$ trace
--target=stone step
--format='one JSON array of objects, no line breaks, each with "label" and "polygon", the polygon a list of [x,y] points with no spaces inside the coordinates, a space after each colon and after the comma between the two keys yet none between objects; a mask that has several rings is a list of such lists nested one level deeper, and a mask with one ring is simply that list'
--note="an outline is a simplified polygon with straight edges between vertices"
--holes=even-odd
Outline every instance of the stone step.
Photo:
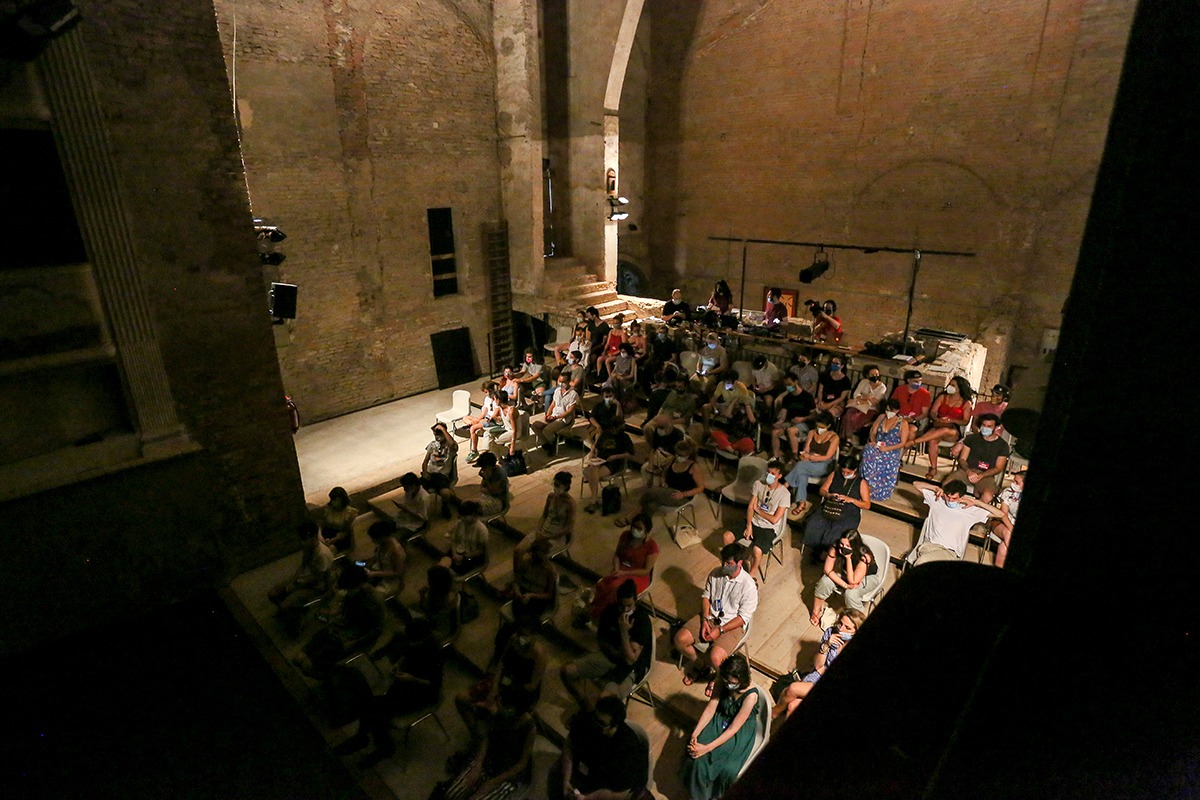
[{"label": "stone step", "polygon": [[548,289],[552,290],[552,296],[560,298],[570,298],[583,294],[606,293],[612,292],[615,296],[615,291],[611,284],[603,281],[590,280],[577,283],[559,284],[547,283]]}]

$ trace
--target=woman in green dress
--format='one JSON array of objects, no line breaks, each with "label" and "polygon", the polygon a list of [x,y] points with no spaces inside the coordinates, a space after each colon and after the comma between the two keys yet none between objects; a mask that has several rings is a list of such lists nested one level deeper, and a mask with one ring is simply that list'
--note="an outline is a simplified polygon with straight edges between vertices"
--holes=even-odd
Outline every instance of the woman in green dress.
[{"label": "woman in green dress", "polygon": [[736,780],[741,769],[751,754],[756,736],[756,722],[754,715],[758,701],[758,689],[751,686],[748,662],[742,654],[734,654],[722,663],[714,692],[693,732],[688,748],[690,761],[685,762],[686,777],[692,800],[714,800],[723,795]]}]

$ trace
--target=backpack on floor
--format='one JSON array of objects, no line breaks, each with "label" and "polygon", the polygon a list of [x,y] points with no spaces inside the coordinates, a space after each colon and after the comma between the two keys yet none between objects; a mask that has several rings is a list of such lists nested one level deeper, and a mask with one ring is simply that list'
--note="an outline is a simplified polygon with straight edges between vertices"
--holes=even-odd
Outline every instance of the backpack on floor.
[{"label": "backpack on floor", "polygon": [[603,489],[601,496],[601,511],[602,515],[608,515],[620,512],[622,499],[620,488],[614,485],[609,485]]},{"label": "backpack on floor", "polygon": [[527,474],[528,470],[527,463],[522,451],[517,450],[513,454],[503,456],[500,461],[500,465],[508,477],[513,477]]}]

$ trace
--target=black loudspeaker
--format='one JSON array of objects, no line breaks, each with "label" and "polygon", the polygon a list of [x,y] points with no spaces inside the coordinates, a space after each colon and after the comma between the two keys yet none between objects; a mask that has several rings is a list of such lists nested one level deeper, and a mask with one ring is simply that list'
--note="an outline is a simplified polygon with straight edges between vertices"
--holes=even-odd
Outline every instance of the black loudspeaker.
[{"label": "black loudspeaker", "polygon": [[295,319],[297,304],[297,285],[272,282],[269,294],[269,308],[272,316],[284,319]]}]

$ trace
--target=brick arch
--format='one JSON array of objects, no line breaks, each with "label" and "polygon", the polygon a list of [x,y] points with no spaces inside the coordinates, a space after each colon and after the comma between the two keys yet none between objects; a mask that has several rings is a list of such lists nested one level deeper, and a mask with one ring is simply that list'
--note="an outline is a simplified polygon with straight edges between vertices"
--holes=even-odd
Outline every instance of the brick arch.
[{"label": "brick arch", "polygon": [[[972,205],[988,205],[1004,209],[1010,205],[1006,198],[976,171],[968,165],[946,159],[931,158],[905,161],[876,174],[852,195],[855,203],[905,195],[905,201],[915,197],[923,204],[927,203],[934,208],[943,207],[946,202],[954,203],[958,198]],[[917,204],[908,202],[904,205],[912,206]]]}]

